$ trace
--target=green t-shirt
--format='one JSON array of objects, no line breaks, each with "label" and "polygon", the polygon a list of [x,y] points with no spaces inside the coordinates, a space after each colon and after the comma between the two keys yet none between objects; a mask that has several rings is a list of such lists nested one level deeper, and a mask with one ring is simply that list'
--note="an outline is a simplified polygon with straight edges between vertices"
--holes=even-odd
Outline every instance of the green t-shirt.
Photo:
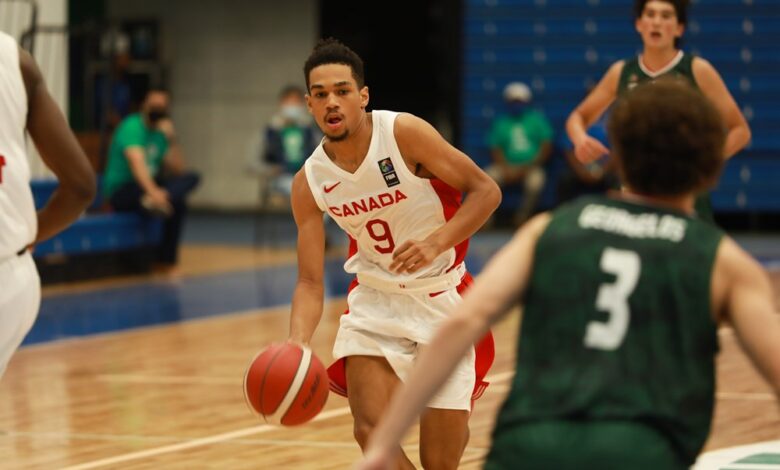
[{"label": "green t-shirt", "polygon": [[307,156],[306,142],[303,128],[296,126],[287,126],[280,131],[281,140],[285,158],[285,162],[287,169],[292,173],[296,173],[302,166]]},{"label": "green t-shirt", "polygon": [[530,163],[536,156],[544,143],[551,141],[553,134],[552,127],[542,113],[535,110],[528,110],[517,116],[504,115],[496,119],[491,128],[488,139],[488,145],[492,148],[501,148],[508,163],[513,164],[523,164]]},{"label": "green t-shirt", "polygon": [[152,176],[156,176],[161,168],[163,159],[168,149],[168,142],[166,137],[161,131],[147,127],[141,114],[137,113],[130,115],[121,122],[113,135],[109,149],[107,162],[103,177],[103,192],[105,198],[110,198],[121,186],[134,180],[125,152],[130,147],[140,147],[144,149],[146,163]]}]

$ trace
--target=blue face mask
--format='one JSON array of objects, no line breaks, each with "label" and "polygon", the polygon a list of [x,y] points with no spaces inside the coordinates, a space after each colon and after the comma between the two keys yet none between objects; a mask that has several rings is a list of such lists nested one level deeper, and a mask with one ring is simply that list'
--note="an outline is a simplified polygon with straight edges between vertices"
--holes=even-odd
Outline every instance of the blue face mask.
[{"label": "blue face mask", "polygon": [[512,101],[507,103],[507,109],[510,115],[516,116],[522,114],[525,110],[527,108],[527,104],[522,102],[516,101]]},{"label": "blue face mask", "polygon": [[281,108],[281,115],[286,119],[297,122],[305,118],[306,114],[306,110],[303,106],[297,105],[283,105]]}]

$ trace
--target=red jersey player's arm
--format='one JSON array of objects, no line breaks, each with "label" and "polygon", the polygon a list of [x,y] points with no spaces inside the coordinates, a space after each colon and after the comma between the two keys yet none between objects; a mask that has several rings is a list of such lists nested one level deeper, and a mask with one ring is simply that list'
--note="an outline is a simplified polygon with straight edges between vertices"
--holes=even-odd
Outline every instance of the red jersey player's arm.
[{"label": "red jersey player's arm", "polygon": [[501,193],[495,182],[485,173],[466,155],[451,145],[427,122],[411,114],[401,114],[395,119],[394,134],[400,152],[407,164],[413,167],[419,164],[429,173],[451,186],[467,194],[464,202],[452,219],[421,241],[405,241],[394,253],[394,262],[389,268],[399,271],[413,272],[430,263],[435,257],[469,237],[481,227],[500,203]]},{"label": "red jersey player's arm", "polygon": [[378,463],[392,460],[406,431],[454,369],[470,347],[487,332],[490,326],[506,314],[524,294],[532,272],[536,242],[549,223],[550,215],[546,213],[536,216],[523,226],[513,238],[491,259],[464,296],[463,302],[457,307],[450,318],[442,325],[429,345],[423,350],[410,374],[401,389],[395,393],[389,406],[378,426],[371,436],[365,453],[366,461],[360,469],[383,468]]},{"label": "red jersey player's arm", "polygon": [[317,205],[307,182],[305,171],[301,169],[294,177],[291,194],[293,214],[298,232],[297,245],[298,277],[292,300],[289,340],[294,342],[308,344],[322,316],[324,291],[323,284],[325,241],[323,214]]},{"label": "red jersey player's arm", "polygon": [[94,199],[96,192],[96,182],[95,175],[85,155],[58,106],[48,92],[39,68],[30,54],[20,48],[20,67],[28,98],[28,111],[26,127],[43,161],[54,173],[60,183],[46,205],[38,214],[38,232],[34,242],[36,243],[51,237],[65,228],[78,218]]}]

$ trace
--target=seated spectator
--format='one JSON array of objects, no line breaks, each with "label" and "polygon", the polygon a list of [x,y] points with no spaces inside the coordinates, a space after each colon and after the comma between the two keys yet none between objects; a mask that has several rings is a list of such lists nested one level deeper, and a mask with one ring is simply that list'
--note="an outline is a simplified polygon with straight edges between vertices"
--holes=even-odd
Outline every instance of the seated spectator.
[{"label": "seated spectator", "polygon": [[261,163],[269,177],[270,191],[289,196],[291,191],[293,176],[302,167],[305,160],[319,144],[322,134],[313,122],[307,111],[303,90],[297,86],[291,85],[285,87],[279,94],[279,107],[264,132],[264,146],[261,157]]},{"label": "seated spectator", "polygon": [[183,220],[187,209],[186,196],[199,184],[199,175],[186,169],[182,153],[177,141],[174,126],[169,114],[169,95],[165,90],[153,89],[147,93],[140,112],[129,115],[120,122],[111,140],[103,181],[103,194],[114,210],[140,212],[165,217],[162,240],[158,247],[157,258],[159,270],[173,275],[178,257],[178,250]]},{"label": "seated spectator", "polygon": [[[558,204],[564,203],[583,195],[604,193],[610,189],[619,188],[618,179],[607,156],[584,165],[577,159],[574,152],[574,146],[565,134],[560,138],[560,144],[568,164],[567,170],[563,172],[558,182],[557,191]],[[589,129],[590,135],[604,145],[608,145],[606,126],[606,114]]]},{"label": "seated spectator", "polygon": [[504,190],[521,189],[523,193],[522,202],[514,217],[514,223],[521,224],[532,215],[544,186],[546,177],[543,165],[551,153],[553,132],[550,123],[542,113],[531,108],[532,92],[528,86],[520,82],[514,82],[507,85],[503,93],[507,112],[498,116],[492,125],[488,138],[493,164],[485,170]]}]

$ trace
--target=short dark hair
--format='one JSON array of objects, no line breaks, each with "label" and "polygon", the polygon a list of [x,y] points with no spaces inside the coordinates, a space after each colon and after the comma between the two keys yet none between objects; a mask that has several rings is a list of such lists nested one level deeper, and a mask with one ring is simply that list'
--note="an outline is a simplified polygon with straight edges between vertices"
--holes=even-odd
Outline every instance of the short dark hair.
[{"label": "short dark hair", "polygon": [[665,78],[641,85],[628,93],[617,102],[608,122],[608,134],[615,155],[618,172],[629,187],[643,194],[677,196],[692,192],[704,191],[715,184],[724,164],[725,131],[718,111],[703,94],[685,81],[675,78]]},{"label": "short dark hair", "polygon": [[355,52],[335,38],[328,38],[319,40],[304,65],[304,71],[307,91],[310,86],[309,77],[311,70],[319,66],[329,64],[342,64],[350,67],[354,78],[359,88],[364,86],[365,81],[363,61]]},{"label": "short dark hair", "polygon": [[[679,23],[686,25],[687,23],[689,0],[657,0],[671,4],[674,8]],[[653,0],[634,0],[634,15],[635,19],[639,19],[641,17],[647,2]]]},{"label": "short dark hair", "polygon": [[[676,16],[679,23],[685,26],[687,24],[689,0],[659,0],[670,4],[674,7]],[[634,16],[635,20],[640,18],[642,16],[646,3],[653,0],[634,0]],[[674,44],[675,47],[679,49],[682,43],[681,38],[676,38]]]}]

